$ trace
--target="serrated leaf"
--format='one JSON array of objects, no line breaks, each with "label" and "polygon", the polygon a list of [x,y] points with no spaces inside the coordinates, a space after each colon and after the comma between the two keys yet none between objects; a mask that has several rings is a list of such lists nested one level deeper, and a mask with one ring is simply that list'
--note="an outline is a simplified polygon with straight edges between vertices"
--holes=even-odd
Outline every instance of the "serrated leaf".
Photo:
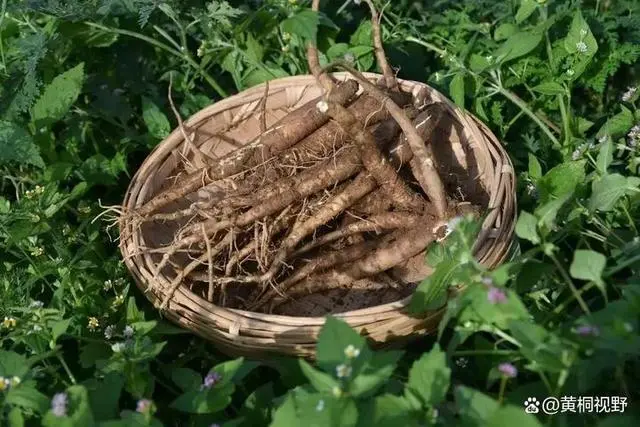
[{"label": "serrated leaf", "polygon": [[576,250],[574,253],[574,257],[569,272],[572,277],[579,280],[592,281],[602,286],[602,273],[606,265],[606,257],[600,253],[590,250]]},{"label": "serrated leaf", "polygon": [[307,378],[313,387],[318,391],[324,393],[330,393],[333,388],[339,386],[339,382],[329,374],[323,372],[316,369],[308,363],[303,359],[299,360],[300,367],[303,373]]},{"label": "serrated leaf", "polygon": [[370,354],[366,345],[366,340],[354,330],[345,322],[332,316],[327,316],[325,323],[322,328],[318,337],[317,350],[317,364],[326,372],[333,373],[336,367],[346,361],[345,349],[350,346],[354,346],[355,350],[359,351],[359,355],[356,359],[358,365],[354,367],[354,375],[357,375],[357,368],[367,361]]},{"label": "serrated leaf", "polygon": [[539,3],[535,0],[522,0],[515,17],[516,23],[520,23],[527,19],[536,9]]},{"label": "serrated leaf", "polygon": [[9,351],[0,350],[0,377],[10,377],[16,376],[21,378],[29,371],[29,361],[21,354]]},{"label": "serrated leaf", "polygon": [[376,392],[382,385],[386,383],[393,374],[398,361],[403,353],[400,351],[383,351],[373,353],[371,360],[363,367],[361,372],[353,379],[350,385],[349,392],[352,396],[359,398],[365,398]]},{"label": "serrated leaf", "polygon": [[455,400],[461,416],[462,420],[466,425],[483,426],[486,421],[497,411],[500,406],[496,400],[481,392],[465,386],[458,386],[455,390]]},{"label": "serrated leaf", "polygon": [[538,206],[534,213],[538,220],[538,225],[543,228],[544,235],[554,229],[556,218],[560,210],[573,196],[573,191],[572,191],[557,198]]},{"label": "serrated leaf", "polygon": [[446,359],[446,353],[441,350],[439,344],[436,343],[433,349],[429,352],[425,354],[413,364],[409,372],[409,377],[407,386],[421,398],[424,404],[433,406],[438,404],[445,398],[450,383],[451,369],[447,366]]},{"label": "serrated leaf", "polygon": [[453,100],[460,108],[464,108],[464,98],[465,94],[464,81],[464,73],[457,73],[453,78],[450,83],[449,87],[450,95]]},{"label": "serrated leaf", "polygon": [[408,308],[410,313],[415,314],[420,314],[432,309],[437,309],[446,303],[447,290],[451,282],[453,276],[459,265],[458,260],[448,259],[439,263],[431,275],[424,279],[413,294]]},{"label": "serrated leaf", "polygon": [[300,36],[305,41],[309,41],[316,43],[319,20],[318,13],[309,9],[304,9],[282,22],[281,27],[283,31]]},{"label": "serrated leaf", "polygon": [[149,132],[154,138],[163,139],[171,133],[171,126],[166,116],[152,100],[143,96],[142,99],[142,113],[145,124]]},{"label": "serrated leaf", "polygon": [[39,149],[28,132],[15,124],[7,121],[0,121],[0,166],[10,162],[25,163],[40,167],[44,167],[44,163],[40,155]]},{"label": "serrated leaf", "polygon": [[613,162],[613,156],[614,146],[611,140],[611,138],[607,138],[605,142],[601,146],[596,160],[596,164],[598,171],[602,174],[606,176],[609,165]]},{"label": "serrated leaf", "polygon": [[515,229],[516,235],[521,238],[528,240],[534,244],[538,244],[541,241],[537,231],[537,225],[538,221],[535,216],[525,211],[522,211],[519,216]]},{"label": "serrated leaf", "polygon": [[505,40],[509,37],[518,31],[518,27],[516,25],[509,23],[504,23],[499,25],[494,34],[494,40],[499,41]]},{"label": "serrated leaf", "polygon": [[635,119],[632,111],[623,105],[621,107],[622,111],[609,119],[604,124],[597,133],[596,138],[600,138],[607,135],[613,138],[621,136],[627,133],[628,130],[634,125]]},{"label": "serrated leaf", "polygon": [[554,167],[545,174],[538,182],[538,186],[540,190],[541,203],[544,203],[553,197],[560,197],[575,190],[579,184],[583,183],[585,179],[585,170],[586,160],[579,160],[581,161],[566,162]]},{"label": "serrated leaf", "polygon": [[547,95],[551,95],[564,94],[565,90],[563,86],[559,83],[555,82],[544,82],[532,88],[535,91]]},{"label": "serrated leaf", "polygon": [[627,193],[628,189],[627,184],[627,178],[619,174],[610,174],[603,177],[602,179],[594,181],[592,185],[592,194],[589,200],[588,207],[592,210],[597,210],[605,212],[614,209],[615,206],[618,200]]},{"label": "serrated leaf", "polygon": [[542,168],[537,158],[532,153],[528,153],[528,171],[529,177],[533,179],[534,181],[542,177]]},{"label": "serrated leaf", "polygon": [[[592,56],[596,53],[598,46],[596,41],[590,29],[588,24],[583,17],[580,9],[578,8],[575,13],[568,33],[564,41],[565,50],[569,53],[578,53],[587,56]],[[584,43],[586,46],[586,51],[581,47],[580,43]]]},{"label": "serrated leaf", "polygon": [[32,120],[38,128],[50,124],[59,120],[65,116],[77,99],[81,91],[84,80],[84,63],[81,63],[73,68],[55,77],[51,83],[45,87],[44,92],[36,102],[32,110]]},{"label": "serrated leaf", "polygon": [[20,409],[16,407],[13,407],[7,415],[8,427],[24,427],[25,423],[25,422],[24,418]]},{"label": "serrated leaf", "polygon": [[512,35],[495,51],[494,55],[497,59],[498,62],[506,62],[523,56],[535,49],[542,40],[542,34],[535,32],[519,32]]},{"label": "serrated leaf", "polygon": [[45,413],[49,407],[49,398],[34,388],[23,385],[10,389],[5,398],[4,403],[17,406],[34,411],[35,412],[41,414]]}]

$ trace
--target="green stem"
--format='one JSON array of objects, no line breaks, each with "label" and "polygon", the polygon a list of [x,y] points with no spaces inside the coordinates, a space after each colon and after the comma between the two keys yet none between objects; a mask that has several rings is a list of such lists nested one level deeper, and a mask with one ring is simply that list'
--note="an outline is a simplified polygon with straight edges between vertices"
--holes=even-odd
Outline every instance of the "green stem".
[{"label": "green stem", "polygon": [[617,263],[615,267],[612,267],[612,268],[605,271],[603,275],[604,277],[608,277],[612,276],[618,272],[639,261],[640,261],[640,255],[636,255],[638,256],[632,257],[622,262]]},{"label": "green stem", "polygon": [[203,67],[187,55],[157,40],[139,33],[127,30],[108,27],[92,22],[85,22],[86,25],[103,30],[104,31],[123,35],[139,39],[167,52],[187,62],[192,67],[197,70],[209,85],[223,98],[227,97],[228,95],[211,75],[205,71]]},{"label": "green stem", "polygon": [[625,204],[623,202],[622,206],[623,212],[624,210],[625,215],[629,222],[630,227],[634,230],[635,237],[636,236],[638,236],[638,231],[636,227],[635,223],[628,210]]},{"label": "green stem", "polygon": [[500,386],[499,394],[498,399],[498,403],[501,404],[502,404],[503,401],[505,388],[506,388],[507,378],[503,376],[501,379]]},{"label": "green stem", "polygon": [[558,93],[557,97],[564,129],[564,145],[567,147],[571,139],[572,135],[570,124],[570,120],[567,109],[564,103],[563,95],[559,94]]},{"label": "green stem", "polygon": [[547,136],[551,141],[553,145],[556,149],[560,149],[562,147],[560,143],[548,127],[543,122],[529,107],[527,103],[512,92],[505,89],[502,86],[494,85],[494,89],[499,93],[505,97],[517,106],[535,122]]},{"label": "green stem", "polygon": [[587,305],[583,299],[580,293],[575,286],[564,268],[556,257],[555,255],[551,254],[550,257],[558,269],[560,273],[571,290],[574,296],[585,313],[591,315],[590,311]]},{"label": "green stem", "polygon": [[56,356],[62,365],[69,378],[73,384],[77,383],[75,378],[64,359],[60,353],[56,353]]}]

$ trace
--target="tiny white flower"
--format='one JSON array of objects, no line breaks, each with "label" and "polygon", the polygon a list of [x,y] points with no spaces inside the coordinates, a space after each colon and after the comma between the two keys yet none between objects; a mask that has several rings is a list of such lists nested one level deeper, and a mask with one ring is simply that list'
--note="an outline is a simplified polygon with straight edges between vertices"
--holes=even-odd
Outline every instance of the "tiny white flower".
[{"label": "tiny white flower", "polygon": [[606,142],[608,137],[608,135],[604,134],[606,135],[601,136],[598,140],[598,142],[602,144]]},{"label": "tiny white flower", "polygon": [[351,64],[355,63],[355,59],[356,59],[354,54],[350,52],[346,52],[348,53],[345,53],[343,58],[345,62]]},{"label": "tiny white flower", "polygon": [[489,55],[484,58],[486,59],[488,63],[492,63],[494,58],[493,57],[492,55]]},{"label": "tiny white flower", "polygon": [[110,325],[106,327],[104,331],[104,335],[106,339],[111,339],[113,336],[115,332],[115,327],[114,325]]},{"label": "tiny white flower", "polygon": [[322,400],[319,400],[316,406],[316,411],[320,412],[321,411],[324,409],[324,404],[325,406],[324,400],[320,399]]},{"label": "tiny white flower", "polygon": [[629,333],[633,332],[633,328],[634,329],[631,323],[627,322],[625,322],[623,326],[626,332]]},{"label": "tiny white flower", "polygon": [[462,368],[465,368],[468,364],[468,359],[461,357],[456,360],[456,365]]},{"label": "tiny white flower", "polygon": [[569,76],[573,76],[575,73],[576,72],[572,69],[568,69],[567,71],[566,69],[566,74]]},{"label": "tiny white flower", "polygon": [[350,366],[343,364],[336,366],[336,376],[339,378],[346,378],[350,377],[352,372],[352,368]]},{"label": "tiny white flower", "polygon": [[637,91],[637,87],[628,87],[626,92],[621,96],[622,101],[626,102],[630,101]]},{"label": "tiny white flower", "polygon": [[332,389],[332,394],[337,398],[341,397],[343,393],[342,389],[338,386],[334,386]]},{"label": "tiny white flower", "polygon": [[353,0],[355,5],[359,5],[361,4],[361,0]]},{"label": "tiny white flower", "polygon": [[112,351],[116,353],[120,353],[124,351],[126,348],[126,344],[122,342],[117,342],[119,343],[114,343],[111,347]]},{"label": "tiny white flower", "polygon": [[321,112],[321,113],[325,113],[328,111],[329,107],[327,102],[323,100],[320,100],[316,105],[317,110]]},{"label": "tiny white flower", "polygon": [[582,36],[586,36],[588,32],[587,30],[583,28],[583,29],[580,30],[580,35]]},{"label": "tiny white flower", "polygon": [[33,325],[32,330],[34,332],[38,332],[42,331],[42,327],[41,326],[36,324],[37,325]]},{"label": "tiny white flower", "polygon": [[577,149],[573,151],[572,156],[572,160],[575,161],[579,159],[581,157],[582,153],[580,149]]},{"label": "tiny white flower", "polygon": [[134,329],[129,325],[127,325],[124,330],[123,333],[123,335],[127,338],[131,338],[134,334]]},{"label": "tiny white flower", "polygon": [[586,53],[588,50],[588,46],[583,41],[579,41],[581,42],[576,43],[576,48],[578,52],[582,53]]},{"label": "tiny white flower", "polygon": [[358,357],[360,353],[360,350],[355,347],[356,346],[350,344],[346,347],[344,351],[345,355],[348,359],[353,359]]},{"label": "tiny white flower", "polygon": [[31,302],[29,308],[34,309],[39,309],[43,307],[44,305],[43,301],[35,300]]}]

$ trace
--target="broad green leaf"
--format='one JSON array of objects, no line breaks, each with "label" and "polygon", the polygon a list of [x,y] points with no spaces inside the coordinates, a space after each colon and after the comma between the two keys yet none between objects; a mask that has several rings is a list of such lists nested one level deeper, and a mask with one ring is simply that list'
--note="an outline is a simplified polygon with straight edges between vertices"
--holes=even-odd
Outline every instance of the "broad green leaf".
[{"label": "broad green leaf", "polygon": [[317,346],[317,363],[325,372],[334,373],[337,366],[344,363],[348,360],[345,350],[351,346],[360,354],[355,360],[358,362],[354,365],[354,370],[353,374],[357,375],[358,369],[362,364],[366,362],[370,354],[367,347],[365,338],[360,335],[345,322],[332,316],[327,316],[326,320],[319,334]]},{"label": "broad green leaf", "polygon": [[200,387],[202,383],[202,379],[201,375],[197,372],[191,369],[187,368],[176,368],[171,371],[171,378],[176,385],[183,391],[194,390]]},{"label": "broad green leaf", "polygon": [[498,62],[506,62],[523,56],[534,50],[542,40],[542,34],[535,32],[519,32],[512,35],[495,51],[494,55]]},{"label": "broad green leaf", "polygon": [[528,240],[534,244],[538,244],[541,241],[537,231],[537,225],[538,221],[535,216],[525,211],[522,211],[519,216],[515,229],[516,235],[521,238]]},{"label": "broad green leaf", "polygon": [[537,183],[540,193],[541,203],[545,203],[554,197],[560,197],[573,192],[579,185],[585,181],[585,170],[586,160],[575,161],[562,163],[548,171]]},{"label": "broad green leaf", "polygon": [[521,0],[521,3],[516,14],[515,19],[517,23],[520,23],[527,19],[536,9],[538,5],[537,0]]},{"label": "broad green leaf", "polygon": [[535,181],[542,177],[542,168],[537,158],[532,153],[528,153],[528,171],[529,177]]},{"label": "broad green leaf", "polygon": [[629,192],[633,190],[633,187],[629,187],[629,182],[627,178],[619,174],[609,174],[600,179],[593,182],[592,187],[592,194],[589,200],[588,205],[589,209],[603,211],[605,212],[613,209],[620,198]]},{"label": "broad green leaf", "polygon": [[606,259],[603,254],[590,250],[576,250],[574,253],[574,257],[570,267],[570,273],[573,278],[581,280],[590,281],[600,284],[602,284],[602,274],[606,265]]},{"label": "broad green leaf", "polygon": [[52,344],[54,344],[60,336],[66,333],[72,319],[64,319],[55,322],[51,324],[52,340]]},{"label": "broad green leaf", "polygon": [[102,379],[92,379],[84,382],[89,394],[89,402],[96,420],[102,420],[111,419],[117,416],[119,403],[124,383],[124,379],[120,373],[113,372],[108,374]]},{"label": "broad green leaf", "polygon": [[513,337],[521,344],[520,351],[525,358],[529,361],[527,368],[534,371],[542,370],[552,372],[560,372],[565,369],[568,369],[576,355],[576,348],[566,341],[562,339],[554,333],[535,323],[528,319],[515,319],[508,322],[508,327]]},{"label": "broad green leaf", "polygon": [[0,350],[0,377],[8,377],[10,378],[14,376],[21,378],[29,371],[29,364],[26,358],[21,354],[9,351]]},{"label": "broad green leaf", "polygon": [[220,374],[221,378],[218,384],[221,387],[231,383],[235,381],[235,377],[240,370],[244,362],[244,358],[240,357],[235,359],[223,362],[215,366],[212,371]]},{"label": "broad green leaf", "polygon": [[464,99],[465,95],[464,80],[464,73],[457,73],[453,78],[450,83],[449,89],[451,97],[453,100],[459,107],[464,108]]},{"label": "broad green leaf", "polygon": [[596,162],[598,170],[602,175],[606,175],[609,166],[613,161],[613,156],[614,146],[612,141],[610,137],[607,137],[605,142],[601,145]]},{"label": "broad green leaf", "polygon": [[273,66],[265,66],[261,67],[258,67],[251,70],[243,76],[242,81],[247,87],[251,87],[265,82],[266,81],[274,79],[288,76],[287,72],[281,68]]},{"label": "broad green leaf", "polygon": [[504,427],[508,426],[529,427],[542,427],[542,425],[533,414],[527,414],[522,406],[508,405],[498,408],[486,421],[485,427]]},{"label": "broad green leaf", "polygon": [[547,82],[544,82],[538,85],[533,87],[532,90],[546,95],[553,95],[564,94],[565,90],[563,86],[559,83],[551,81]]},{"label": "broad green leaf", "polygon": [[146,97],[142,97],[142,113],[145,124],[150,134],[157,139],[164,139],[171,131],[170,123],[165,115],[155,103],[150,99]]},{"label": "broad green leaf", "polygon": [[419,285],[412,297],[409,306],[409,312],[413,314],[419,314],[432,309],[437,309],[446,303],[446,299],[447,291],[455,272],[460,266],[459,262],[453,259],[449,259],[439,263],[431,275],[424,279]]},{"label": "broad green leaf", "polygon": [[39,149],[28,132],[15,124],[10,122],[0,120],[0,166],[10,162],[21,163],[25,163],[40,167],[44,167],[44,163],[40,155]]},{"label": "broad green leaf", "polygon": [[455,388],[455,399],[461,418],[465,423],[464,425],[476,426],[481,427],[497,411],[500,406],[496,400],[481,392],[465,386],[459,386]]},{"label": "broad green leaf", "polygon": [[249,33],[247,34],[246,45],[247,48],[246,53],[249,59],[253,61],[257,64],[261,63],[263,61],[264,53],[264,49],[262,45],[254,38],[252,34]]},{"label": "broad green leaf", "polygon": [[71,411],[69,416],[75,426],[85,426],[90,427],[94,425],[94,418],[89,405],[88,391],[83,385],[73,385],[67,389],[68,398],[70,402]]},{"label": "broad green leaf", "polygon": [[129,297],[127,305],[126,315],[126,319],[128,323],[133,323],[141,321],[144,321],[144,313],[140,311],[137,307],[134,297]]},{"label": "broad green leaf", "polygon": [[350,395],[359,398],[364,398],[373,394],[379,387],[388,382],[389,378],[392,376],[398,361],[403,353],[400,351],[381,351],[373,353],[371,360],[365,364],[361,371],[351,382],[349,390]]},{"label": "broad green leaf", "polygon": [[526,319],[529,317],[528,311],[516,293],[510,289],[504,288],[499,288],[507,296],[505,301],[498,303],[490,302],[489,295],[489,288],[478,284],[473,284],[463,294],[459,302],[458,324],[463,325],[468,321],[479,324],[483,324],[494,325],[502,329],[506,329],[511,320]]},{"label": "broad green leaf", "polygon": [[292,391],[288,393],[284,401],[275,411],[273,415],[270,427],[288,427],[298,425],[298,420],[295,401],[294,394],[296,390],[292,390]]},{"label": "broad green leaf", "polygon": [[49,408],[50,404],[49,398],[31,386],[24,384],[10,389],[5,398],[5,403],[34,411],[35,413],[42,414],[46,412]]},{"label": "broad green leaf", "polygon": [[353,46],[348,49],[348,52],[352,54],[356,60],[361,69],[366,70],[370,70],[374,63],[374,48],[366,45],[356,45],[358,46]]},{"label": "broad green leaf", "polygon": [[571,67],[574,72],[571,77],[572,80],[575,80],[583,73],[598,49],[597,43],[587,23],[584,19],[579,8],[577,8],[568,34],[564,41],[564,45],[565,49],[569,54],[573,54],[575,59]]},{"label": "broad green leaf", "polygon": [[374,401],[367,402],[371,406],[364,411],[360,411],[359,426],[364,427],[417,427],[421,425],[412,405],[407,400],[407,398],[390,394],[384,394],[376,397]]},{"label": "broad green leaf", "polygon": [[224,386],[217,385],[208,390],[191,390],[179,396],[170,404],[171,408],[187,413],[198,414],[214,413],[222,410],[228,406],[231,401],[231,396],[235,389],[235,384],[229,383]]},{"label": "broad green leaf", "polygon": [[632,111],[623,105],[621,107],[622,111],[609,119],[605,123],[598,132],[596,136],[598,138],[608,135],[612,137],[618,137],[627,133],[635,123],[635,119]]},{"label": "broad green leaf", "polygon": [[413,364],[409,372],[409,378],[406,385],[422,399],[424,404],[433,406],[439,404],[445,397],[450,384],[451,370],[447,365],[446,360],[446,353],[441,350],[439,344],[436,343],[432,350],[425,354]]},{"label": "broad green leaf", "polygon": [[309,41],[316,43],[319,20],[318,13],[309,9],[304,9],[282,22],[281,27],[283,31],[300,36],[305,41]]},{"label": "broad green leaf", "polygon": [[534,213],[538,220],[538,226],[542,228],[543,236],[554,229],[556,218],[561,208],[572,198],[573,194],[572,192],[563,195],[557,198],[537,207]]},{"label": "broad green leaf", "polygon": [[352,46],[360,45],[361,46],[372,46],[372,27],[370,19],[365,19],[360,22],[360,24],[354,33],[351,35],[349,44]]},{"label": "broad green leaf", "polygon": [[300,359],[299,362],[301,369],[303,373],[307,378],[313,387],[318,391],[324,393],[329,393],[335,387],[339,386],[339,382],[330,375],[316,369],[303,359]]},{"label": "broad green leaf", "polygon": [[40,98],[36,101],[32,111],[32,119],[37,127],[48,125],[61,119],[65,116],[77,99],[81,91],[84,80],[84,63],[80,63],[75,67],[55,77],[51,83],[45,87],[44,91]]},{"label": "broad green leaf", "polygon": [[349,45],[345,43],[336,43],[329,48],[326,52],[327,57],[330,61],[343,60],[345,55],[349,49]]},{"label": "broad green leaf", "polygon": [[315,393],[306,395],[296,395],[295,399],[298,418],[298,422],[289,426],[322,427],[328,426],[343,427],[355,427],[358,417],[358,410],[354,400],[347,398],[338,398]]},{"label": "broad green leaf", "polygon": [[494,40],[499,41],[505,40],[509,37],[518,31],[518,27],[516,25],[509,23],[504,23],[499,25],[494,34]]},{"label": "broad green leaf", "polygon": [[24,427],[25,423],[25,422],[24,418],[20,409],[16,407],[13,407],[9,412],[7,416],[8,426],[9,427]]}]

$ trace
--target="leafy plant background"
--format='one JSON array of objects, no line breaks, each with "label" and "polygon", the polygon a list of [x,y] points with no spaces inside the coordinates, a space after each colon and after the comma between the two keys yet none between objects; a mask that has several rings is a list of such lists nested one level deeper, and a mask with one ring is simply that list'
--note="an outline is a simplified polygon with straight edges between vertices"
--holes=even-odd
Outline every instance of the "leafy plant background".
[{"label": "leafy plant background", "polygon": [[[516,167],[520,213],[516,229],[520,245],[509,263],[488,272],[470,254],[478,224],[463,219],[445,244],[430,249],[428,260],[437,271],[419,287],[410,307],[416,312],[446,304],[446,316],[436,336],[424,337],[401,351],[373,351],[357,333],[338,320],[329,317],[320,337],[317,364],[277,357],[265,362],[226,358],[211,345],[163,321],[133,285],[118,256],[115,231],[97,217],[106,206],[119,204],[131,175],[154,146],[177,125],[166,98],[168,86],[183,118],[221,98],[272,78],[305,73],[304,42],[315,38],[326,62],[347,57],[362,70],[375,71],[367,11],[352,1],[325,1],[320,16],[311,12],[306,1],[2,0],[0,19],[0,320],[0,424],[12,426],[197,426],[310,425],[325,426],[452,425],[485,426],[638,426],[640,327],[639,149],[638,60],[640,53],[640,5],[637,0],[563,0],[393,1],[384,7],[384,37],[391,63],[399,68],[399,77],[427,82],[482,119],[506,145]],[[525,414],[523,404],[528,397],[623,396],[626,407],[581,414],[567,399],[556,416]],[[469,291],[445,303],[446,288],[459,282],[469,285]]]}]

